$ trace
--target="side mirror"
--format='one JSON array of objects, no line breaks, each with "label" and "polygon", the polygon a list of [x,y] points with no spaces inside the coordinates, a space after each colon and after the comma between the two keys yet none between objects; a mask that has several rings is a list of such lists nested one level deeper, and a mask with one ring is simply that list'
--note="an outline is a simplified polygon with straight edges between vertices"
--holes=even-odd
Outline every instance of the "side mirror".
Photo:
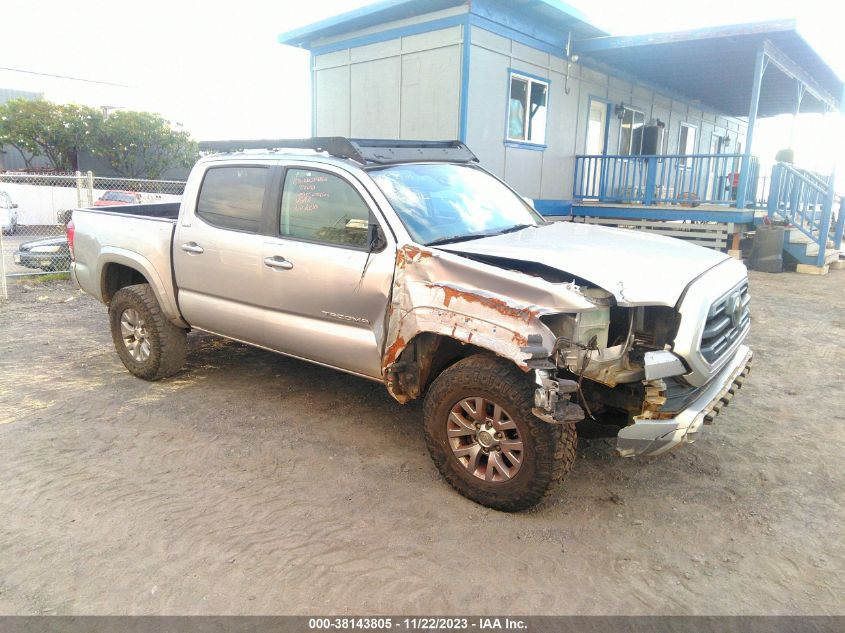
[{"label": "side mirror", "polygon": [[381,229],[378,224],[373,223],[368,225],[368,248],[370,252],[377,252],[382,250],[386,247],[387,242]]}]

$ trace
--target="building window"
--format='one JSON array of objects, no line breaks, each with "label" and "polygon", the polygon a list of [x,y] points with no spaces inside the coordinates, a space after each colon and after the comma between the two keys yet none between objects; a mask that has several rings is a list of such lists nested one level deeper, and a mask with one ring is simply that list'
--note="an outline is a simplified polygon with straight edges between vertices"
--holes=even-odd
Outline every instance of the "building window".
[{"label": "building window", "polygon": [[643,128],[645,120],[643,112],[626,107],[624,106],[620,123],[619,154],[624,155],[638,155],[642,153],[642,146]]},{"label": "building window", "polygon": [[541,145],[545,144],[549,85],[548,81],[519,74],[513,72],[510,77],[507,134],[507,140],[511,141]]}]

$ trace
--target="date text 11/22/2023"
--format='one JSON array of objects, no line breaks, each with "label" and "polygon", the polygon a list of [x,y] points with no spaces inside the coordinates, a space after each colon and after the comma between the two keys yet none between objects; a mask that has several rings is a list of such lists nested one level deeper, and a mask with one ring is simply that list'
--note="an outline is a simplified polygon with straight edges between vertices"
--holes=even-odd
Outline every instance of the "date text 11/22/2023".
[{"label": "date text 11/22/2023", "polygon": [[524,619],[501,617],[478,617],[474,618],[460,617],[426,617],[404,618],[376,617],[343,617],[341,618],[310,618],[308,624],[309,630],[414,630],[435,631],[458,630],[493,631],[500,630],[527,630],[527,624]]}]

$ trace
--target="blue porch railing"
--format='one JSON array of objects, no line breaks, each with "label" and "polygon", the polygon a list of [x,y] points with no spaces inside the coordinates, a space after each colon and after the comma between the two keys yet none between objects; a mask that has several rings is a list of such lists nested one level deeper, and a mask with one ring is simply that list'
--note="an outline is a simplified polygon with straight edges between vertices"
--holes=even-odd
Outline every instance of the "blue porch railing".
[{"label": "blue porch railing", "polygon": [[[671,204],[715,204],[736,206],[743,154],[704,154],[676,155],[647,156],[631,155],[576,155],[573,194],[573,199],[648,205]],[[757,165],[756,157],[749,157],[751,170],[745,200],[756,201]]]},{"label": "blue porch railing", "polygon": [[768,203],[768,214],[770,218],[781,217],[819,246],[816,262],[817,266],[824,266],[831,228],[833,228],[833,248],[840,250],[845,224],[845,217],[842,200],[839,205],[838,216],[834,225],[834,176],[826,177],[794,167],[785,163],[778,163],[773,167]]}]

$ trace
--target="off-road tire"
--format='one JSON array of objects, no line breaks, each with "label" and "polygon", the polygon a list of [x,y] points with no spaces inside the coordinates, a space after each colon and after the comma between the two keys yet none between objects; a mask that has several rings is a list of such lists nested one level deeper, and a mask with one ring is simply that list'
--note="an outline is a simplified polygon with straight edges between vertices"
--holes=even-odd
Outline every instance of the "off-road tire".
[{"label": "off-road tire", "polygon": [[[115,293],[109,305],[109,320],[112,337],[118,355],[126,368],[134,375],[145,380],[153,381],[168,377],[178,372],[184,365],[187,354],[187,332],[168,321],[161,309],[151,287],[146,283],[124,287]],[[124,343],[121,333],[120,319],[125,310],[132,308],[145,320],[150,348],[149,357],[142,362],[133,359]]]},{"label": "off-road tire", "polygon": [[[501,511],[514,512],[528,509],[545,501],[570,470],[575,460],[577,436],[574,424],[554,425],[538,419],[532,412],[534,387],[524,372],[503,359],[487,355],[477,355],[459,361],[441,373],[430,387],[424,401],[424,424],[427,447],[436,466],[445,479],[461,494],[478,503]],[[447,436],[447,420],[453,407],[462,400],[470,397],[482,397],[503,407],[515,423],[524,446],[522,465],[510,481],[488,482],[473,475],[454,455]]]}]

